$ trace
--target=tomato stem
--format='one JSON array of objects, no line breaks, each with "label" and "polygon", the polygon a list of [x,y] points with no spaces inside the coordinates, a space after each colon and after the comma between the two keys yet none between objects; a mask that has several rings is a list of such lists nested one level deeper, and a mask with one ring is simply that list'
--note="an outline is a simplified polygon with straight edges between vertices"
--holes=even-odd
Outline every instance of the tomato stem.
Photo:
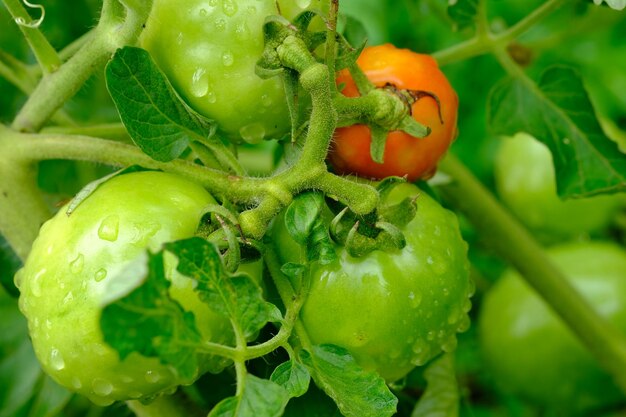
[{"label": "tomato stem", "polygon": [[[478,26],[475,36],[468,40],[432,54],[440,66],[482,55],[503,47],[519,37],[538,22],[567,3],[575,0],[548,0],[542,4],[517,23],[502,33],[494,34],[487,30],[487,26],[482,23]],[[481,15],[484,15],[485,11],[481,11]]]},{"label": "tomato stem", "polygon": [[45,9],[41,8],[40,12],[41,16],[39,21],[31,21],[33,20],[27,11],[19,0],[3,0],[6,7],[19,27],[31,48],[36,59],[44,73],[47,74],[54,72],[61,66],[61,60],[56,51],[39,29],[39,27],[45,17]]},{"label": "tomato stem", "polygon": [[24,105],[14,120],[12,126],[15,130],[24,131],[38,131],[43,125],[61,106],[79,90],[87,79],[99,68],[103,66],[116,49],[125,45],[134,43],[138,36],[150,10],[151,1],[137,12],[131,9],[126,10],[116,0],[104,1],[101,18],[90,42],[86,43],[66,62],[54,72],[44,76]]},{"label": "tomato stem", "polygon": [[489,190],[459,161],[453,155],[449,155],[440,162],[440,170],[452,177],[452,183],[439,187],[447,201],[467,216],[482,236],[500,256],[519,270],[526,280],[547,302],[572,330],[595,357],[603,368],[611,373],[622,390],[626,393],[626,335],[597,313],[581,295],[569,283],[566,278],[552,263],[543,249],[530,233],[500,204]]}]

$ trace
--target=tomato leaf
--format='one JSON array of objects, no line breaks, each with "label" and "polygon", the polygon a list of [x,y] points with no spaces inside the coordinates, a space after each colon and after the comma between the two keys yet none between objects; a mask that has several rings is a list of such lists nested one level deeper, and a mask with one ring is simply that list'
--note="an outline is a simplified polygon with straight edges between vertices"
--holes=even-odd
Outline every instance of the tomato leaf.
[{"label": "tomato leaf", "polygon": [[[194,315],[186,311],[174,300],[169,297],[168,290],[171,284],[165,277],[162,251],[156,254],[143,254],[121,271],[112,282],[132,281],[136,288],[122,288],[126,285],[107,288],[115,296],[106,298],[101,319],[101,325],[105,341],[116,349],[122,359],[136,351],[147,357],[159,357],[161,361],[174,366],[183,379],[192,379],[197,375],[198,367],[195,346],[202,344],[202,337],[196,327]],[[129,277],[137,277],[138,279],[126,279]]]},{"label": "tomato leaf", "polygon": [[227,272],[222,263],[221,256],[213,244],[199,237],[195,237],[165,244],[166,249],[176,255],[180,261],[176,270],[198,282],[197,289],[201,299],[215,311],[229,317],[235,321],[242,330],[248,340],[254,337],[261,328],[269,321],[275,321],[281,316],[275,305],[264,301],[261,288],[247,274],[231,275]]},{"label": "tomato leaf", "polygon": [[142,49],[133,47],[124,47],[117,52],[106,68],[107,87],[123,122],[135,144],[154,160],[166,162],[179,157],[187,148],[190,142],[195,140],[204,141],[213,134],[215,126],[191,110],[177,95],[163,74],[152,60],[148,52]]},{"label": "tomato leaf", "polygon": [[282,386],[269,380],[261,379],[252,375],[248,374],[245,379],[245,383],[243,393],[239,396],[229,397],[223,400],[209,413],[208,417],[278,417],[282,416],[286,405],[289,399],[289,394]]},{"label": "tomato leaf", "polygon": [[310,371],[316,384],[333,399],[344,416],[349,417],[383,417],[395,414],[398,400],[389,390],[384,380],[373,371],[366,371],[360,367],[346,349],[333,345],[324,344],[314,346],[311,352],[307,350],[302,350],[299,355],[302,362]]},{"label": "tomato leaf", "polygon": [[459,413],[459,403],[460,397],[456,377],[454,363],[454,356],[451,354],[445,354],[434,360],[430,363],[424,372],[424,375],[428,385],[424,393],[416,405],[411,415],[413,417],[458,417]]},{"label": "tomato leaf", "polygon": [[479,0],[460,0],[462,1],[450,2],[448,9],[448,15],[452,18],[455,23],[457,30],[465,28],[470,26],[474,26],[476,22],[478,13],[478,4]]},{"label": "tomato leaf", "polygon": [[322,217],[322,213],[325,206],[324,198],[320,193],[308,192],[298,195],[286,210],[284,220],[288,232],[295,241],[302,245],[306,245],[307,253],[307,260],[312,261],[319,260],[323,265],[331,262],[337,257],[325,223]]},{"label": "tomato leaf", "polygon": [[546,144],[552,153],[557,177],[557,189],[560,197],[583,197],[626,190],[626,155],[620,152],[616,144],[606,137],[595,116],[592,104],[585,90],[581,79],[575,71],[567,67],[557,66],[545,71],[537,86],[527,78],[507,78],[495,86],[490,95],[488,114],[490,125],[496,134],[512,135],[519,132],[527,132]]},{"label": "tomato leaf", "polygon": [[304,395],[308,389],[310,381],[310,374],[306,368],[300,363],[293,361],[288,361],[281,364],[275,369],[269,379],[285,388],[291,397],[298,397]]}]

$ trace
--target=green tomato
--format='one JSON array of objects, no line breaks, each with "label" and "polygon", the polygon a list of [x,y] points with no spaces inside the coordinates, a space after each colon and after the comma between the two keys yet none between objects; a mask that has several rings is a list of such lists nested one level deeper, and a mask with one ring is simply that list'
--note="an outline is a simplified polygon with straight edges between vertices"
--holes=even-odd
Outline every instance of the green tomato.
[{"label": "green tomato", "polygon": [[[509,269],[485,296],[479,318],[479,332],[482,352],[487,365],[495,379],[504,389],[517,394],[540,406],[556,409],[567,416],[611,406],[625,399],[609,375],[603,370],[570,330],[516,272]],[[626,251],[613,243],[581,242],[552,247],[549,251],[550,258],[567,276],[571,283],[601,315],[626,332]]]},{"label": "green tomato", "polygon": [[505,138],[497,153],[495,161],[495,177],[498,194],[507,206],[528,226],[533,230],[564,237],[596,232],[606,227],[620,206],[626,206],[625,195],[598,196],[584,199],[562,200],[557,196],[555,172],[551,154],[547,146],[524,132],[513,137]]},{"label": "green tomato", "polygon": [[299,6],[321,9],[328,2],[323,0],[294,1],[280,0],[189,0],[183,3],[173,0],[155,0],[151,13],[140,41],[141,46],[149,51],[156,62],[182,97],[193,108],[201,114],[216,121],[220,131],[232,140],[255,143],[267,138],[278,139],[288,132],[290,128],[286,96],[283,84],[279,77],[263,80],[256,75],[255,67],[263,52],[264,42],[262,27],[267,16],[281,14],[290,20],[305,9]]},{"label": "green tomato", "polygon": [[[46,372],[62,385],[86,396],[97,404],[104,405],[131,398],[145,398],[194,381],[180,379],[171,368],[161,364],[157,358],[148,358],[134,352],[122,362],[117,352],[104,343],[100,326],[101,302],[113,280],[125,279],[117,273],[147,248],[155,252],[165,242],[193,236],[206,206],[215,202],[211,195],[200,186],[174,175],[158,172],[139,172],[117,176],[102,184],[68,216],[65,207],[43,226],[22,269],[14,278],[20,291],[20,308],[28,320],[30,333],[36,354]],[[197,326],[205,340],[227,344],[233,339],[233,332],[228,319],[214,312],[198,298],[191,279],[175,272],[175,256],[166,252],[166,276],[171,282],[170,295],[195,316]],[[219,371],[226,365],[222,359],[204,355],[199,358],[202,365],[197,376],[208,370]]]},{"label": "green tomato", "polygon": [[[328,265],[312,264],[310,290],[301,312],[300,318],[313,344],[331,343],[346,348],[365,369],[375,370],[388,381],[394,381],[403,377],[416,366],[422,365],[443,351],[453,351],[457,345],[456,333],[467,329],[469,325],[470,296],[474,290],[468,274],[467,246],[460,234],[457,220],[454,214],[444,208],[414,185],[402,184],[393,189],[386,201],[390,203],[419,195],[417,216],[403,229],[407,244],[404,249],[390,252],[377,250],[361,258],[351,257],[343,247],[336,246],[337,260]],[[285,262],[305,262],[305,256],[300,246],[293,241],[287,231],[283,221],[275,221],[273,233],[280,257]]]}]

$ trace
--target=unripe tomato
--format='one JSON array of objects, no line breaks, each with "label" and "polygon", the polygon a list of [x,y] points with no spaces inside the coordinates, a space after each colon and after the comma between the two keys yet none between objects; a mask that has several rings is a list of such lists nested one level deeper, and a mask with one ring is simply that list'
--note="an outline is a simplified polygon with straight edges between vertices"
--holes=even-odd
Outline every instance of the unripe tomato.
[{"label": "unripe tomato", "polygon": [[[264,42],[262,27],[266,17],[280,13],[290,20],[305,9],[298,7],[299,2],[283,0],[190,0],[183,2],[172,0],[155,0],[145,29],[140,40],[140,45],[149,51],[156,62],[185,101],[199,113],[216,122],[220,132],[235,141],[243,140],[253,143],[266,139],[279,138],[289,131],[289,116],[283,82],[277,77],[264,80],[256,75],[255,67],[263,52]],[[323,9],[328,2],[323,0],[309,1],[307,8]]]},{"label": "unripe tomato", "polygon": [[[598,415],[592,410],[605,409],[626,399],[615,383],[563,322],[551,309],[523,280],[518,273],[510,270],[490,289],[484,299],[479,319],[479,333],[482,351],[488,368],[502,388],[519,395],[540,406],[557,410],[564,416],[572,416],[581,413],[588,415]],[[622,331],[626,333],[626,250],[612,243],[582,242],[563,245],[549,249],[549,256],[592,306]]]},{"label": "unripe tomato", "polygon": [[[337,259],[329,265],[311,264],[311,285],[301,312],[300,318],[313,344],[331,343],[346,348],[364,368],[376,371],[388,381],[399,380],[415,367],[424,364],[443,351],[454,350],[457,342],[456,333],[467,329],[469,325],[468,311],[471,307],[470,296],[473,291],[468,272],[467,247],[460,234],[457,219],[453,213],[443,208],[434,200],[411,184],[402,184],[393,190],[386,201],[390,203],[418,195],[418,215],[402,229],[407,243],[404,249],[391,252],[376,250],[361,258],[352,258],[342,246],[336,246]],[[289,235],[284,224],[279,217],[272,233],[281,259],[286,262],[304,262],[306,257],[301,248]]]},{"label": "unripe tomato", "polygon": [[[389,44],[364,48],[357,61],[358,65],[373,84],[379,88],[389,84],[399,89],[420,90],[434,94],[439,100],[440,107],[433,98],[423,97],[412,104],[412,115],[415,120],[431,128],[431,132],[426,138],[416,138],[400,131],[390,132],[387,137],[383,164],[378,164],[372,160],[370,152],[371,136],[369,126],[357,125],[337,129],[329,156],[329,160],[337,172],[375,178],[383,178],[389,176],[407,176],[409,181],[432,176],[436,169],[436,165],[457,135],[457,119],[458,97],[445,76],[440,70],[435,60],[429,55],[419,54],[406,49],[399,49]],[[351,76],[346,69],[338,73],[337,84],[346,84],[341,92],[347,97],[356,97],[360,95]]]},{"label": "unripe tomato", "polygon": [[[20,307],[27,319],[35,352],[45,371],[63,386],[83,394],[97,404],[105,405],[117,400],[148,397],[194,381],[181,379],[171,368],[161,364],[157,358],[148,358],[134,352],[122,362],[117,352],[104,343],[100,326],[101,302],[113,280],[123,280],[124,276],[119,274],[126,264],[147,249],[155,251],[165,242],[193,236],[205,206],[216,203],[211,195],[200,186],[174,175],[158,172],[139,172],[117,176],[102,184],[68,216],[64,207],[43,226],[22,269],[16,276],[16,283],[20,290]],[[175,272],[175,260],[172,254],[165,259],[166,276],[172,283],[169,294],[195,316],[198,328],[206,341],[230,342],[233,332],[228,319],[215,313],[199,299],[192,287],[193,281]],[[203,355],[200,359],[202,366],[197,375],[207,370],[220,371],[224,365],[223,360]]]},{"label": "unripe tomato", "polygon": [[626,207],[626,195],[607,195],[580,199],[562,200],[557,196],[555,172],[551,154],[547,146],[524,132],[511,137],[504,138],[496,155],[494,172],[497,191],[504,203],[528,226],[533,230],[564,237],[572,236],[599,231],[608,225],[620,206]]}]

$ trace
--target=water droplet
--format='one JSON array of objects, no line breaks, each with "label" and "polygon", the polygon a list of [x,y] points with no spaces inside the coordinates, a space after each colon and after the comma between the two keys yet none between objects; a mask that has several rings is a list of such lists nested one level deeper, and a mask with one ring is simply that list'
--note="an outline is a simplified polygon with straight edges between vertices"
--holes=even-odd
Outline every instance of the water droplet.
[{"label": "water droplet", "polygon": [[199,11],[199,15],[202,17],[206,17],[208,13],[206,9],[202,8]]},{"label": "water droplet", "polygon": [[177,34],[176,43],[179,45],[183,44],[184,36],[182,32],[179,32],[178,36]]},{"label": "water droplet", "polygon": [[240,128],[239,132],[243,140],[251,144],[256,144],[262,141],[265,136],[265,128],[259,123],[253,123]]},{"label": "water droplet", "polygon": [[469,312],[471,310],[472,304],[471,300],[469,298],[465,300],[462,309],[462,311],[465,313]]},{"label": "water droplet", "polygon": [[429,331],[427,334],[427,340],[432,341],[435,339],[435,332],[433,331]]},{"label": "water droplet", "polygon": [[98,235],[100,239],[112,242],[116,241],[118,237],[119,225],[119,218],[116,214],[108,216],[102,221],[98,230]]},{"label": "water droplet", "polygon": [[95,394],[101,396],[107,396],[111,394],[113,390],[113,386],[109,381],[99,378],[97,378],[92,381],[92,388]]},{"label": "water droplet", "polygon": [[208,4],[210,5],[208,6],[215,7],[217,5],[218,1],[219,0],[209,0]]},{"label": "water droplet", "polygon": [[463,315],[459,322],[457,329],[457,332],[464,332],[469,329],[471,323],[468,315]]},{"label": "water droplet", "polygon": [[452,335],[442,343],[441,348],[444,352],[451,352],[455,350],[458,342],[456,336]]},{"label": "water droplet", "polygon": [[476,289],[476,285],[473,279],[471,279],[469,280],[468,291],[468,297],[470,297],[474,295]]},{"label": "water droplet", "polygon": [[234,58],[233,54],[229,51],[227,51],[222,54],[222,62],[224,66],[229,67],[227,66],[232,66],[234,62]]},{"label": "water droplet", "polygon": [[71,381],[71,384],[73,388],[77,390],[81,388],[82,388],[82,384],[81,380],[77,377],[73,377]]},{"label": "water droplet", "polygon": [[564,138],[562,141],[565,145],[569,145],[571,142],[572,141],[568,138]]},{"label": "water droplet", "polygon": [[447,319],[447,323],[451,325],[455,324],[456,323],[461,319],[462,314],[457,310],[453,310],[449,315]]},{"label": "water droplet", "polygon": [[59,371],[65,368],[65,363],[63,358],[61,354],[58,349],[55,348],[51,350],[50,357],[50,366],[55,370]]},{"label": "water droplet", "polygon": [[246,11],[250,14],[252,15],[256,13],[257,10],[255,6],[253,5],[251,5],[247,7]]},{"label": "water droplet", "polygon": [[46,320],[45,324],[47,329],[52,329],[52,323],[50,319],[46,319]]},{"label": "water droplet", "polygon": [[237,25],[235,29],[235,38],[240,41],[242,41],[247,40],[245,39],[249,37],[249,30],[246,24],[244,23]]},{"label": "water droplet", "polygon": [[208,78],[208,74],[204,68],[197,68],[193,74],[192,78],[191,87],[191,93],[196,97],[202,97],[206,95],[208,91],[209,82]]},{"label": "water droplet", "polygon": [[425,342],[423,340],[419,339],[418,341],[414,343],[412,347],[412,351],[416,354],[420,354],[425,351],[426,346]]},{"label": "water droplet", "polygon": [[128,397],[136,399],[142,397],[142,393],[138,391],[132,391],[128,393]]},{"label": "water droplet", "polygon": [[223,0],[222,7],[224,13],[228,16],[232,16],[236,14],[237,12],[237,3],[232,0]]},{"label": "water droplet", "polygon": [[135,379],[127,375],[122,375],[121,377],[121,381],[127,384],[132,383],[134,380]]},{"label": "water droplet", "polygon": [[23,269],[18,270],[14,277],[14,282],[15,286],[19,289],[21,289],[21,287],[23,280],[23,279],[24,274]]},{"label": "water droplet", "polygon": [[432,256],[428,256],[427,258],[427,262],[429,265],[433,265],[434,261],[433,257]]},{"label": "water droplet", "polygon": [[70,262],[70,268],[71,272],[75,274],[79,274],[83,270],[84,264],[84,255],[80,253],[75,257],[75,259]]},{"label": "water droplet", "polygon": [[263,94],[261,97],[261,102],[263,106],[268,107],[272,106],[273,102],[272,98],[267,94]]},{"label": "water droplet", "polygon": [[392,359],[392,360],[397,358],[401,355],[402,351],[400,349],[396,348],[395,348],[391,350],[389,354],[390,359]]},{"label": "water droplet", "polygon": [[302,9],[304,9],[308,8],[311,4],[311,0],[296,0],[296,5]]},{"label": "water droplet", "polygon": [[216,30],[221,31],[222,31],[225,29],[226,25],[226,23],[224,19],[217,19],[215,22],[215,26]]},{"label": "water droplet", "polygon": [[62,305],[66,305],[73,301],[74,297],[72,291],[69,291],[64,298],[62,302]]},{"label": "water droplet", "polygon": [[446,297],[450,295],[450,292],[448,288],[443,288],[442,291],[444,296],[446,296]]},{"label": "water droplet", "polygon": [[211,90],[210,89],[207,93],[207,101],[210,103],[214,103],[217,101],[217,97],[215,92]]},{"label": "water droplet", "polygon": [[161,378],[161,376],[159,372],[157,371],[150,371],[152,370],[145,372],[145,377],[146,381],[150,383],[154,383],[158,382]]},{"label": "water droplet", "polygon": [[409,294],[409,304],[412,308],[416,308],[420,305],[422,300],[421,293],[416,293],[412,291]]},{"label": "water droplet", "polygon": [[442,329],[443,330],[439,330],[439,332],[437,334],[437,338],[441,340],[442,339],[446,336],[446,332]]},{"label": "water droplet", "polygon": [[43,275],[46,273],[47,269],[43,268],[35,274],[32,279],[30,285],[32,294],[36,297],[42,296],[41,282]]},{"label": "water droplet", "polygon": [[105,356],[107,353],[107,348],[104,344],[98,343],[93,343],[92,345],[92,349],[95,355],[100,356]]},{"label": "water droplet", "polygon": [[94,276],[95,281],[98,282],[102,281],[107,276],[107,272],[106,269],[102,268],[97,271],[96,272]]}]

